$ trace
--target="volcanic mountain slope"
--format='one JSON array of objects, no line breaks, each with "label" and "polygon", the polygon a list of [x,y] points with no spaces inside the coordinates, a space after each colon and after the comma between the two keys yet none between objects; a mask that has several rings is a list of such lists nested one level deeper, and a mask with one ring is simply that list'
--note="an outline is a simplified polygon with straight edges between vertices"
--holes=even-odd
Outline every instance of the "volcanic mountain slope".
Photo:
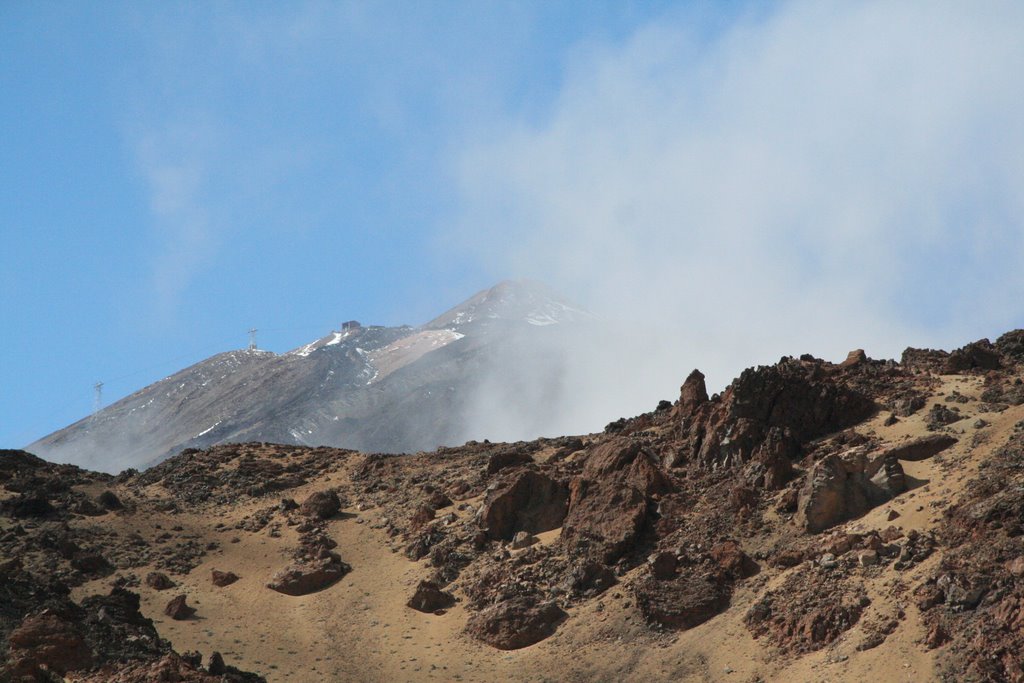
[{"label": "volcanic mountain slope", "polygon": [[[563,302],[553,291],[538,283],[510,280],[482,292],[422,327],[362,327],[355,324],[282,355],[260,350],[241,350],[218,354],[139,391],[91,416],[28,445],[28,449],[49,459],[114,472],[130,467],[144,468],[190,447],[204,447],[229,442],[262,441],[288,444],[341,446],[369,451],[412,452],[465,441],[466,403],[472,401],[487,369],[525,362],[542,363],[551,355],[552,341],[592,321],[592,316]],[[533,408],[546,399],[550,405],[535,411],[542,415],[556,412],[561,393],[540,386],[520,397]],[[522,349],[535,349],[532,357]]]},{"label": "volcanic mountain slope", "polygon": [[13,680],[46,680],[42,667],[71,681],[149,681],[163,668],[192,681],[231,664],[277,681],[930,681],[1024,681],[1024,534],[1024,330],[948,352],[908,349],[899,362],[870,360],[857,351],[839,365],[805,356],[746,371],[721,394],[708,397],[699,371],[688,376],[677,399],[641,416],[614,421],[600,434],[513,443],[474,443],[411,457],[289,445],[234,444],[187,451],[147,471],[115,477],[49,464],[20,451],[0,454],[0,592],[0,667]]}]

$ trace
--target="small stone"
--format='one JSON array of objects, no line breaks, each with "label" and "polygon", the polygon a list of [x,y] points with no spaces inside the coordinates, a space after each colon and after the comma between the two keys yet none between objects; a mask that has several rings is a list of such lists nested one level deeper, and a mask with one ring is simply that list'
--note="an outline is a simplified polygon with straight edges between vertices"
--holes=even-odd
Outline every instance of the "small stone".
[{"label": "small stone", "polygon": [[878,564],[879,560],[878,553],[873,550],[869,550],[859,553],[858,559],[861,566],[873,566]]},{"label": "small stone", "polygon": [[212,582],[215,586],[224,587],[232,584],[240,578],[234,572],[224,572],[214,569],[212,572]]},{"label": "small stone", "polygon": [[166,590],[175,587],[176,585],[167,575],[161,572],[150,572],[145,578],[144,582],[147,586],[156,590]]}]

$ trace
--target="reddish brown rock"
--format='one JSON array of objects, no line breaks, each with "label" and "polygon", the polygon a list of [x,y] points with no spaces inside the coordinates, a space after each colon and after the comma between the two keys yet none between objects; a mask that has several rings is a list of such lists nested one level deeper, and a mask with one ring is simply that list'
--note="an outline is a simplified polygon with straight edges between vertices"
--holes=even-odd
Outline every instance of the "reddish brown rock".
[{"label": "reddish brown rock", "polygon": [[516,466],[522,466],[534,463],[533,457],[527,452],[516,450],[499,450],[489,456],[486,469],[487,474],[491,475],[495,474],[504,469]]},{"label": "reddish brown rock", "polygon": [[673,489],[671,481],[659,465],[658,459],[638,441],[623,438],[610,440],[593,449],[587,457],[582,474],[582,478],[594,481],[614,480],[627,484],[649,496],[655,494],[665,494]]},{"label": "reddish brown rock", "polygon": [[489,493],[480,512],[479,523],[491,540],[511,540],[517,532],[524,531],[534,534],[551,530],[561,526],[566,514],[569,492],[564,484],[544,474],[530,470],[519,473]]},{"label": "reddish brown rock", "polygon": [[309,594],[326,588],[340,580],[351,568],[333,553],[327,557],[306,563],[298,563],[290,565],[274,574],[267,586],[273,590],[287,595],[298,596]]},{"label": "reddish brown rock", "polygon": [[147,586],[156,590],[166,590],[175,587],[177,584],[172,581],[167,575],[161,572],[151,572],[146,575],[144,582]]},{"label": "reddish brown rock", "polygon": [[744,621],[754,637],[766,637],[785,653],[805,653],[820,649],[831,643],[857,623],[865,608],[870,602],[863,593],[858,593],[835,580],[826,581],[804,570],[791,575],[780,588],[768,592],[753,604],[744,617]]},{"label": "reddish brown rock", "polygon": [[838,365],[841,368],[849,368],[864,364],[868,362],[868,357],[863,349],[857,349],[849,352],[846,359]]},{"label": "reddish brown rock", "polygon": [[428,581],[421,581],[414,594],[407,603],[408,607],[424,613],[432,613],[451,607],[456,601],[453,595],[444,591],[435,583]]},{"label": "reddish brown rock", "polygon": [[196,609],[186,604],[186,595],[182,594],[172,599],[167,605],[164,610],[165,614],[175,620],[186,620],[192,617],[196,613]]},{"label": "reddish brown rock", "polygon": [[738,542],[731,540],[726,540],[715,545],[710,551],[711,558],[721,569],[725,576],[732,580],[737,580],[753,576],[759,572],[759,567],[742,549]]},{"label": "reddish brown rock", "polygon": [[607,563],[613,563],[633,546],[647,519],[648,499],[637,489],[613,480],[596,482],[584,479],[576,479],[572,482],[568,516],[565,520],[560,537],[562,541],[574,550],[595,556]]},{"label": "reddish brown rock", "polygon": [[8,671],[11,675],[11,680],[18,680],[25,676],[34,681],[40,668],[45,665],[49,670],[61,674],[90,667],[93,663],[92,652],[77,627],[53,613],[44,611],[43,613],[25,618],[17,629],[11,632],[8,639],[9,656]]},{"label": "reddish brown rock", "polygon": [[314,492],[303,502],[299,508],[299,512],[305,516],[321,520],[325,520],[330,518],[337,514],[341,509],[341,502],[336,492],[332,490]]},{"label": "reddish brown rock", "polygon": [[221,587],[225,587],[234,583],[240,578],[234,572],[224,572],[214,569],[212,572],[212,583],[216,586]]},{"label": "reddish brown rock", "polygon": [[681,409],[687,414],[691,414],[698,408],[709,400],[706,388],[705,377],[699,370],[695,369],[689,374],[681,388],[679,404]]},{"label": "reddish brown rock", "polygon": [[568,615],[554,602],[541,602],[534,597],[520,596],[506,600],[472,615],[467,621],[466,632],[473,637],[500,650],[511,650],[520,649],[534,644],[554,634],[558,626]]}]

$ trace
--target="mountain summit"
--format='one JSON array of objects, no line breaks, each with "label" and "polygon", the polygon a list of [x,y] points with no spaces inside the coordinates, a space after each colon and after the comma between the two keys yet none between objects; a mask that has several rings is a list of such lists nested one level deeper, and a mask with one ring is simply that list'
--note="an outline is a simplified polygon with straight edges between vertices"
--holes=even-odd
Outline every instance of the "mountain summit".
[{"label": "mountain summit", "polygon": [[461,329],[466,327],[484,325],[494,321],[525,322],[534,326],[544,326],[561,323],[574,323],[594,319],[593,315],[567,302],[555,291],[542,283],[529,280],[506,280],[489,289],[481,291],[469,299],[426,324],[427,329]]},{"label": "mountain summit", "polygon": [[[571,304],[545,285],[530,281],[506,281],[479,293],[423,326],[382,327],[350,321],[325,336],[282,354],[253,349],[230,351],[216,355],[142,389],[91,416],[36,441],[27,448],[47,458],[108,471],[151,466],[186,448],[204,448],[227,442],[260,441],[300,445],[324,445],[385,452],[419,451],[462,442],[471,435],[464,420],[491,368],[514,369],[525,364],[550,364],[557,346],[550,341],[593,320],[592,315]],[[522,394],[523,405],[536,403],[528,394]],[[550,401],[559,392],[543,391]]]}]

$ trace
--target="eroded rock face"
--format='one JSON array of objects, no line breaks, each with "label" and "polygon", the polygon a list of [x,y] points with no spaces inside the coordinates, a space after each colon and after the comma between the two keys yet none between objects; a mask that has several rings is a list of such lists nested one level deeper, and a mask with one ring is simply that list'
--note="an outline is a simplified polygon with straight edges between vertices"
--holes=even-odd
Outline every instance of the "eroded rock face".
[{"label": "eroded rock face", "polygon": [[865,455],[859,451],[841,455],[833,454],[827,456],[813,466],[799,495],[796,522],[810,533],[816,533],[842,522],[861,516],[872,508],[885,502],[907,488],[902,468],[896,458],[886,458],[872,480]]},{"label": "eroded rock face", "polygon": [[467,621],[466,632],[473,637],[500,650],[511,650],[520,649],[534,644],[551,636],[567,615],[555,602],[543,602],[532,596],[519,596],[504,601],[474,614]]},{"label": "eroded rock face", "polygon": [[566,515],[569,492],[564,484],[540,472],[529,470],[517,473],[513,478],[490,493],[481,510],[479,522],[491,540],[511,540],[518,531],[525,531],[534,535],[560,527]]},{"label": "eroded rock face", "polygon": [[288,566],[274,574],[267,586],[273,590],[287,595],[298,596],[309,594],[326,588],[340,580],[351,568],[335,554],[329,553],[327,557],[304,563],[296,563]]}]

